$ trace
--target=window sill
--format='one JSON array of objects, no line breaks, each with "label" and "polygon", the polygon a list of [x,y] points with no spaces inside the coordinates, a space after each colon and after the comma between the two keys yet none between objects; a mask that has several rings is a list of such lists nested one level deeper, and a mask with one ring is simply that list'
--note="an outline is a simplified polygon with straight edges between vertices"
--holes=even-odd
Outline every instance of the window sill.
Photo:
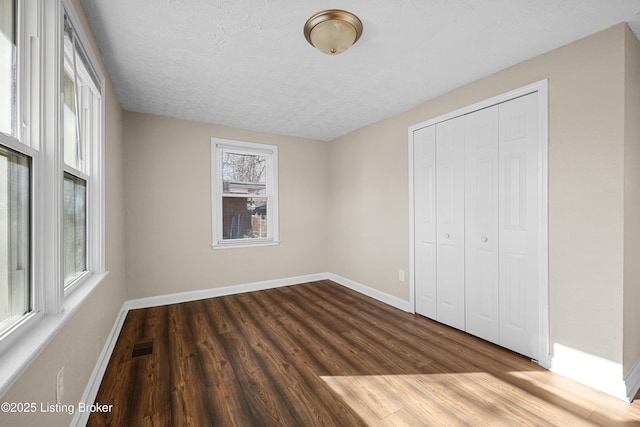
[{"label": "window sill", "polygon": [[212,244],[209,246],[214,250],[227,249],[242,248],[253,247],[274,246],[278,245],[282,242],[279,240],[268,239],[270,240],[253,241],[237,242],[228,242]]},{"label": "window sill", "polygon": [[17,331],[18,336],[11,338],[11,344],[0,355],[0,397],[4,395],[64,326],[82,304],[102,282],[107,276],[108,272],[92,274],[66,298],[63,305],[63,309],[60,313],[44,315],[25,331]]},{"label": "window sill", "polygon": [[64,297],[66,301],[73,292],[77,289],[81,289],[88,279],[89,281],[93,276],[92,272],[88,271],[84,271],[84,272],[77,274],[75,278],[66,285],[64,289]]}]

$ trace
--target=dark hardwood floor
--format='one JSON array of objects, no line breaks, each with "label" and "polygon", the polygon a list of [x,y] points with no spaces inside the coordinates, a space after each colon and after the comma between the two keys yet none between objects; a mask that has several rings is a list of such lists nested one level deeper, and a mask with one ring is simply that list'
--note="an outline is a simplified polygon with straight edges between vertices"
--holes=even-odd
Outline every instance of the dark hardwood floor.
[{"label": "dark hardwood floor", "polygon": [[138,310],[129,312],[104,377],[96,400],[101,404],[113,404],[112,413],[90,415],[89,426],[358,426],[362,425],[425,426],[461,425],[548,426],[591,425],[614,426],[640,425],[640,403],[629,404],[545,370],[524,357],[418,315],[405,313],[328,281]]}]

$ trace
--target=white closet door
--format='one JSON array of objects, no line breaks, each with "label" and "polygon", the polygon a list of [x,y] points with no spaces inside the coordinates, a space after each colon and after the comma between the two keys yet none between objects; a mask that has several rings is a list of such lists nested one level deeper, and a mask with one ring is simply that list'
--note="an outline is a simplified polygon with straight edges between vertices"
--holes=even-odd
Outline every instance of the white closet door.
[{"label": "white closet door", "polygon": [[466,309],[466,331],[474,335],[495,343],[499,343],[499,251],[498,214],[498,106],[494,106],[465,115],[465,149],[466,153],[465,190],[465,287]]},{"label": "white closet door", "polygon": [[435,184],[436,179],[435,170],[435,125],[415,131],[413,135],[414,147],[414,207],[415,245],[414,252],[416,308],[416,312],[436,320],[436,239]]},{"label": "white closet door", "polygon": [[465,325],[464,318],[465,314],[464,305],[464,282],[465,276],[464,267],[464,153],[464,117],[459,117],[436,125],[436,245],[437,321],[464,330]]},{"label": "white closet door", "polygon": [[538,175],[539,171],[538,140],[537,93],[533,93],[499,105],[500,112],[499,153],[500,162],[499,191],[500,277],[500,345],[533,358],[537,358],[538,332],[538,285],[539,281],[538,260]]}]

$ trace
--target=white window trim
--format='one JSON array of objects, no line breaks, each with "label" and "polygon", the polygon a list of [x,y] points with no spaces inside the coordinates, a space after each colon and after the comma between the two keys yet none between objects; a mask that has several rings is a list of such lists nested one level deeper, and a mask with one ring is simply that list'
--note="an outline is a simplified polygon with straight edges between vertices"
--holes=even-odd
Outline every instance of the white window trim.
[{"label": "white window trim", "polygon": [[[60,8],[58,21],[59,27],[56,33],[59,38],[57,46],[59,64],[56,92],[58,96],[58,143],[56,148],[59,155],[61,172],[66,171],[87,181],[87,211],[86,215],[87,221],[87,270],[65,288],[64,283],[62,217],[62,202],[59,203],[59,231],[58,250],[60,255],[59,275],[60,285],[56,288],[62,288],[63,298],[67,297],[78,288],[82,286],[95,274],[99,274],[105,272],[104,239],[104,128],[104,83],[105,79],[78,17],[73,8],[70,0],[60,0]],[[88,174],[79,171],[64,164],[62,137],[63,130],[61,118],[63,106],[62,87],[62,77],[64,70],[64,14],[69,18],[89,63],[99,79],[99,87],[95,87],[93,80],[87,73],[83,73],[83,79],[99,93],[99,114],[101,118],[95,131],[94,139],[97,143],[90,147],[86,147],[86,162],[90,162],[87,166]],[[60,193],[57,200],[62,200],[63,190],[62,191],[63,179],[59,181]],[[81,115],[78,119],[83,120]],[[75,89],[80,91],[79,87]]]},{"label": "white window trim", "polygon": [[[36,278],[39,273],[38,250],[41,241],[39,232],[37,209],[42,209],[38,196],[41,192],[39,184],[42,178],[43,165],[39,146],[40,136],[38,132],[41,114],[38,108],[41,98],[39,81],[40,75],[39,66],[40,62],[39,31],[38,23],[39,9],[37,3],[18,0],[16,4],[16,21],[17,33],[16,40],[18,44],[16,77],[18,90],[17,103],[17,127],[15,136],[10,136],[0,133],[0,144],[31,158],[30,194],[30,272],[30,296],[31,312],[25,315],[8,329],[0,333],[0,353],[14,343],[13,338],[21,336],[35,324],[43,316],[43,284]],[[1,359],[0,366],[4,366]]]},{"label": "white window trim", "polygon": [[[212,220],[212,249],[224,249],[254,247],[271,246],[279,245],[278,186],[278,147],[274,145],[263,144],[211,137],[211,150]],[[266,197],[270,200],[267,205],[268,213],[267,218],[270,237],[264,238],[222,240],[222,191],[223,185],[220,167],[222,160],[222,151],[225,147],[236,152],[250,154],[267,154]]]},{"label": "white window trim", "polygon": [[[30,295],[32,311],[24,316],[21,320],[14,324],[7,330],[0,333],[0,355],[4,349],[14,345],[16,337],[20,337],[41,319],[43,315],[42,309],[43,305],[41,287],[34,277],[38,267],[37,262],[35,258],[36,254],[37,244],[39,240],[35,232],[36,222],[36,215],[32,214],[30,220],[31,237],[30,262]],[[20,142],[16,142],[13,138],[0,133],[0,143],[5,146],[15,151],[30,157],[31,161],[30,206],[33,213],[37,208],[36,203],[37,185],[40,167],[39,162],[38,151]],[[0,366],[4,367],[3,359],[0,357]],[[0,381],[2,377],[2,371],[0,368]]]},{"label": "white window trim", "polygon": [[[18,0],[18,34],[20,46],[18,50],[18,139],[0,134],[0,143],[32,157],[31,244],[32,312],[0,337],[0,397],[4,395],[30,364],[73,316],[83,303],[104,280],[108,273],[105,269],[104,153],[105,129],[104,76],[70,0]],[[71,287],[64,290],[62,223],[63,185],[62,127],[61,122],[63,102],[61,92],[64,48],[63,41],[63,20],[65,12],[77,32],[79,43],[83,45],[85,53],[99,80],[100,125],[95,130],[98,142],[92,149],[97,154],[90,157],[87,203],[87,273],[78,278]]]}]

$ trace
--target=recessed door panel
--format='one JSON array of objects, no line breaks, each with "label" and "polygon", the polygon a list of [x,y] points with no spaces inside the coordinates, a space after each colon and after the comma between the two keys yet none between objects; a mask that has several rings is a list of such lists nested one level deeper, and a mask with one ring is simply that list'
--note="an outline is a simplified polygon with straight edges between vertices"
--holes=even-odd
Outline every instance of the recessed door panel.
[{"label": "recessed door panel", "polygon": [[[474,302],[476,306],[476,312],[472,314],[483,320],[494,323],[497,319],[498,302],[496,284],[497,271],[496,264],[496,255],[495,250],[478,250],[475,254],[475,261],[478,266],[477,275],[475,279],[475,284],[478,296]],[[496,329],[496,338],[497,336],[497,327]]]},{"label": "recessed door panel", "polygon": [[416,187],[416,191],[422,193],[422,199],[420,205],[420,210],[416,212],[416,220],[426,224],[435,224],[435,205],[435,194],[429,190],[435,188],[435,169],[434,165],[429,165],[420,167],[415,170],[417,181],[421,183]]},{"label": "recessed door panel", "polygon": [[468,158],[469,170],[468,176],[471,181],[467,186],[473,196],[473,200],[469,200],[465,205],[475,207],[473,221],[478,228],[491,229],[496,227],[497,223],[496,216],[497,200],[496,196],[497,190],[497,159],[492,156],[482,156],[481,154],[473,158]]},{"label": "recessed door panel", "polygon": [[460,173],[456,169],[456,165],[454,161],[449,161],[447,162],[439,162],[438,167],[438,215],[441,224],[449,226],[455,226],[456,204],[457,200],[456,187],[456,173]]},{"label": "recessed door panel", "polygon": [[521,253],[504,253],[503,256],[503,275],[501,285],[503,288],[503,300],[504,306],[503,321],[504,327],[518,331],[526,330],[526,310],[522,309],[526,302],[526,256]]},{"label": "recessed door panel", "polygon": [[[438,256],[438,268],[439,274],[438,278],[441,282],[446,283],[454,282],[457,280],[458,272],[456,247],[453,245],[445,244],[441,244]],[[448,310],[455,310],[458,304],[458,293],[456,287],[450,286],[443,286],[439,288],[439,303]]]},{"label": "recessed door panel", "polygon": [[526,230],[527,177],[527,152],[515,152],[504,156],[505,196],[505,203],[504,207],[505,211],[505,227],[511,230]]},{"label": "recessed door panel", "polygon": [[435,244],[423,241],[416,244],[415,257],[416,268],[415,272],[417,305],[416,310],[417,312],[433,319],[436,319],[436,271],[435,267],[436,255]]}]

